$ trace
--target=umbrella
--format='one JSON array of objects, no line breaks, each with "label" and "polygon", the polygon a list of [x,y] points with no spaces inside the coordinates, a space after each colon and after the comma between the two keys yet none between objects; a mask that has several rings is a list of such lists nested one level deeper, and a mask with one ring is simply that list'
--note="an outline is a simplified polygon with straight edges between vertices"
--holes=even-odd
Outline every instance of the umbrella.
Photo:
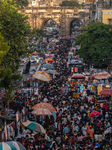
[{"label": "umbrella", "polygon": [[9,143],[4,142],[0,142],[0,150],[17,150],[17,148],[11,144]]},{"label": "umbrella", "polygon": [[23,125],[27,128],[31,130],[36,132],[40,132],[45,134],[46,132],[44,128],[39,124],[35,122],[27,121],[29,122],[22,122]]},{"label": "umbrella", "polygon": [[54,69],[54,66],[52,64],[46,63],[48,64],[44,64],[42,67],[49,69]]},{"label": "umbrella", "polygon": [[95,78],[98,79],[106,79],[110,77],[111,75],[107,72],[103,71],[105,72],[101,72],[97,74],[96,74]]},{"label": "umbrella", "polygon": [[101,114],[97,111],[92,111],[90,114],[90,118],[94,117],[95,116],[99,116]]},{"label": "umbrella", "polygon": [[99,93],[102,95],[112,95],[112,89],[107,88],[109,89],[104,89]]},{"label": "umbrella", "polygon": [[37,115],[52,115],[52,114],[48,109],[42,108],[38,108],[40,109],[37,109],[33,111],[32,110],[32,114]]},{"label": "umbrella", "polygon": [[56,112],[55,108],[50,104],[48,103],[39,103],[37,104],[31,108],[35,110],[36,109],[43,108],[47,109],[51,112]]},{"label": "umbrella", "polygon": [[41,71],[36,71],[35,74],[41,74],[45,75],[49,80],[50,78],[49,74],[45,73],[47,72]]},{"label": "umbrella", "polygon": [[85,79],[85,76],[81,74],[73,74],[71,78],[72,79]]},{"label": "umbrella", "polygon": [[52,54],[49,54],[50,57],[52,57]]},{"label": "umbrella", "polygon": [[46,82],[50,81],[50,77],[46,72],[42,71],[38,71],[34,73],[33,77],[36,77],[34,78],[44,81],[48,81]]},{"label": "umbrella", "polygon": [[26,150],[26,149],[21,143],[13,141],[9,141],[11,142],[6,142],[10,144],[11,144],[16,147],[17,150]]},{"label": "umbrella", "polygon": [[54,60],[50,58],[47,58],[43,61],[52,61],[50,62],[54,61]]},{"label": "umbrella", "polygon": [[52,74],[58,74],[60,73],[56,72],[56,70],[48,70],[45,72]]}]

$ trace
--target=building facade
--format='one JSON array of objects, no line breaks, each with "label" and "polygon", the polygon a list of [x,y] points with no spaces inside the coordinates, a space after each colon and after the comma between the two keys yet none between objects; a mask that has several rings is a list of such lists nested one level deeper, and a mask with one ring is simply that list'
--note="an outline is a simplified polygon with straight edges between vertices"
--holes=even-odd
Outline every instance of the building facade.
[{"label": "building facade", "polygon": [[112,24],[112,9],[107,9],[109,10],[102,10],[102,22],[106,24]]}]

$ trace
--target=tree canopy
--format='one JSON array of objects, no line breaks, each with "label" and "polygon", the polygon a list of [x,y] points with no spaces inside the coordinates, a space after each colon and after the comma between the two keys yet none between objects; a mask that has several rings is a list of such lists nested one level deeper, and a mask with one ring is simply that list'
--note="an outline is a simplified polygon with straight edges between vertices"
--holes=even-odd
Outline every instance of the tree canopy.
[{"label": "tree canopy", "polygon": [[61,1],[63,2],[59,5],[62,6],[74,6],[78,7],[79,6],[83,6],[83,4],[79,4],[78,2],[74,1]]},{"label": "tree canopy", "polygon": [[37,41],[39,37],[43,37],[45,34],[44,35],[44,30],[40,29],[39,30],[36,26],[30,33],[30,35],[31,41],[34,36]]},{"label": "tree canopy", "polygon": [[28,6],[28,0],[14,0],[12,1],[16,2],[18,8],[23,8],[27,6]]},{"label": "tree canopy", "polygon": [[112,43],[111,45],[112,37],[112,25],[108,24],[108,25],[106,24],[94,22],[90,22],[89,25],[84,28],[84,32],[77,36],[76,40],[75,45],[81,45],[80,49],[77,52],[81,58],[83,58],[85,63],[89,65],[90,64],[94,64],[95,67],[102,67],[109,64],[110,63],[108,58],[112,57]]},{"label": "tree canopy", "polygon": [[28,45],[28,41],[30,32],[30,27],[27,21],[28,17],[18,12],[18,8],[15,2],[12,0],[4,1],[6,0],[1,0],[0,3],[0,28],[1,36],[5,37],[4,38],[4,43],[2,37],[0,37],[1,41],[0,41],[3,46],[2,45],[2,49],[0,48],[1,51],[6,50],[6,52],[8,48],[8,52],[4,54],[3,55],[3,59],[2,57],[1,64],[2,72],[0,72],[0,87],[1,89],[4,88],[6,93],[5,96],[5,101],[9,101],[13,99],[14,89],[14,88],[12,85],[13,82],[22,78],[22,76],[16,73],[20,65],[21,57],[22,55],[26,55],[28,52],[28,48],[27,50]]},{"label": "tree canopy", "polygon": [[11,68],[13,73],[14,72],[17,71],[18,67],[19,69],[20,56],[26,54],[28,50],[27,49],[27,39],[28,35],[30,32],[30,27],[28,23],[27,22],[27,18],[29,17],[22,15],[24,14],[19,13],[17,8],[16,5],[14,5],[12,1],[5,1],[1,0],[0,3],[0,26],[1,26],[0,30],[1,34],[4,38],[5,42],[7,42],[10,47],[10,48],[7,54],[4,58],[2,62],[2,64],[3,66]]},{"label": "tree canopy", "polygon": [[6,55],[7,51],[8,53],[9,47],[7,44],[7,43],[4,42],[4,38],[1,36],[1,32],[0,34],[0,64],[1,66],[2,58]]}]

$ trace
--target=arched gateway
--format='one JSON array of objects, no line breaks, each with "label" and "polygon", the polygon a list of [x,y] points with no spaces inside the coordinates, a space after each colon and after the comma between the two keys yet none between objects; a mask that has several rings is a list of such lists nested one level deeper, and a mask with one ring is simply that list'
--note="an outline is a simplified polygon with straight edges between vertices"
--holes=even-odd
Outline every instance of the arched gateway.
[{"label": "arched gateway", "polygon": [[[59,34],[61,37],[70,36],[72,32],[73,28],[72,22],[76,20],[77,21],[78,19],[80,23],[81,21],[82,29],[85,26],[87,21],[88,21],[89,17],[89,9],[85,9],[74,7],[56,7],[58,6],[52,7],[50,6],[42,7],[33,6],[29,6],[22,10],[21,10],[23,14],[28,15],[29,17],[28,21],[31,26],[32,30],[36,25],[38,29],[43,29],[46,22],[46,21],[51,20],[52,20],[58,25],[59,29]],[[86,14],[84,15],[82,17],[82,14]]]}]

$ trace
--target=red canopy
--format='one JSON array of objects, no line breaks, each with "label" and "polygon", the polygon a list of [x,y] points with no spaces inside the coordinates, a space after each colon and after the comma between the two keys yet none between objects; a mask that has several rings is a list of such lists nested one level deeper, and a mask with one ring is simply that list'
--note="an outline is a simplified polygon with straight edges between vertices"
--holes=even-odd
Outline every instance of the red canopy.
[{"label": "red canopy", "polygon": [[54,61],[54,60],[50,58],[47,58],[43,61],[52,61],[50,62]]},{"label": "red canopy", "polygon": [[71,79],[85,79],[85,76],[81,74],[76,74],[72,75]]},{"label": "red canopy", "polygon": [[39,103],[37,104],[31,108],[35,110],[37,109],[42,108],[48,109],[50,112],[56,112],[55,108],[49,103]]},{"label": "red canopy", "polygon": [[103,71],[105,72],[101,72],[99,73],[94,77],[97,79],[106,79],[110,77],[111,75],[107,72]]},{"label": "red canopy", "polygon": [[104,89],[99,93],[102,95],[112,95],[112,89],[107,88],[109,89]]}]

